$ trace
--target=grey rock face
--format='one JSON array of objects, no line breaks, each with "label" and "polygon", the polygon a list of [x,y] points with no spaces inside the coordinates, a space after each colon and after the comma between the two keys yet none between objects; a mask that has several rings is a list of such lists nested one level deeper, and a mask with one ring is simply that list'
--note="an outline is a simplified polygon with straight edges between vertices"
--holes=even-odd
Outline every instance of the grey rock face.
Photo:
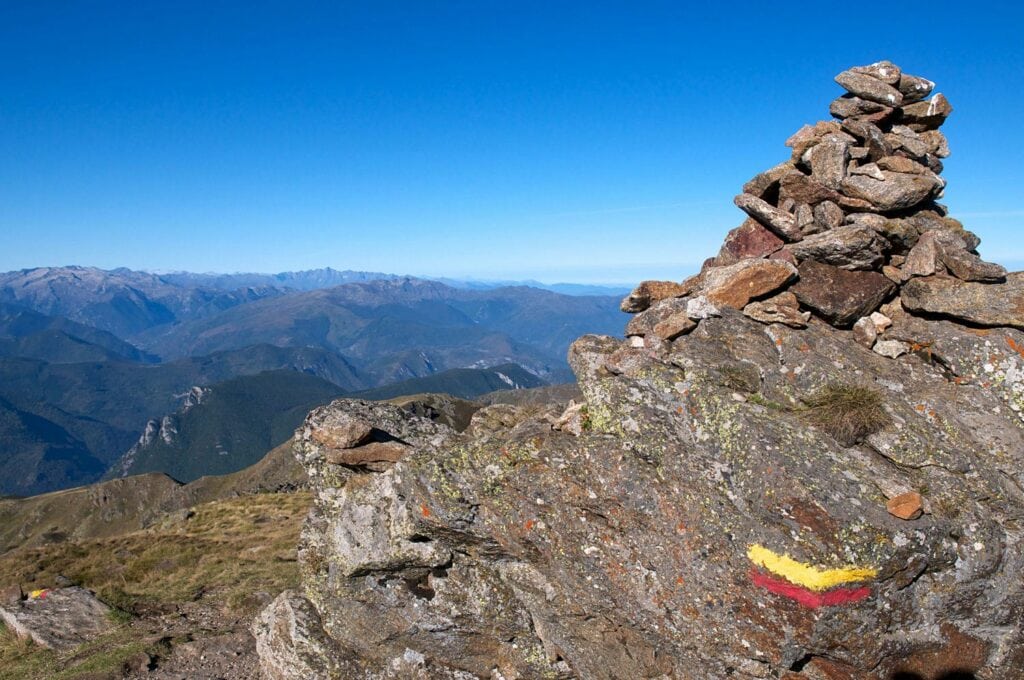
[{"label": "grey rock face", "polygon": [[797,240],[801,237],[800,231],[792,214],[771,205],[764,200],[748,194],[739,194],[734,198],[734,203],[745,212],[784,240],[792,241]]},{"label": "grey rock face", "polygon": [[881,170],[883,179],[879,180],[865,175],[851,175],[844,180],[842,189],[846,195],[867,200],[879,211],[886,212],[912,208],[931,196],[939,188],[939,184],[934,177],[915,174],[901,173]]},{"label": "grey rock face", "polygon": [[1005,284],[991,284],[967,282],[955,278],[935,276],[910,280],[902,287],[901,298],[904,306],[910,311],[944,316],[984,326],[1024,328],[1024,271],[1007,275]]},{"label": "grey rock face", "polygon": [[834,80],[852,94],[863,99],[892,107],[901,105],[903,101],[903,95],[899,90],[871,76],[860,73],[856,73],[851,70],[842,72]]},{"label": "grey rock face", "polygon": [[0,620],[19,637],[30,639],[36,644],[60,652],[66,652],[111,630],[112,626],[109,618],[110,608],[99,600],[89,591],[76,586],[47,591],[43,596],[0,605]]},{"label": "grey rock face", "polygon": [[854,225],[846,225],[804,238],[801,242],[791,245],[790,250],[798,260],[813,260],[851,270],[864,270],[873,269],[881,265],[889,245],[887,241],[871,228]]}]

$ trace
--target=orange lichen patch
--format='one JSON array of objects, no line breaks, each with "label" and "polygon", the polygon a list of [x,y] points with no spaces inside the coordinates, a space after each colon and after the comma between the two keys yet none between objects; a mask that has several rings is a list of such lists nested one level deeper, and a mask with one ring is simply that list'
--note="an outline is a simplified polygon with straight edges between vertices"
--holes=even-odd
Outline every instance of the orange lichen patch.
[{"label": "orange lichen patch", "polygon": [[675,581],[676,585],[680,586],[684,584],[685,580],[682,576],[678,576]]},{"label": "orange lichen patch", "polygon": [[781,347],[783,343],[782,339],[780,338],[776,338],[775,341],[775,345],[779,347]]},{"label": "orange lichen patch", "polygon": [[425,517],[429,517],[431,516],[431,512],[427,505],[425,504],[421,504],[421,508],[420,508],[422,516]]},{"label": "orange lichen patch", "polygon": [[1006,341],[1009,347],[1023,357],[1024,357],[1024,346],[1014,341],[1013,337],[1006,337]]},{"label": "orange lichen patch", "polygon": [[531,519],[528,519],[524,524],[524,528],[528,531],[532,530],[535,525],[535,521]]},{"label": "orange lichen patch", "polygon": [[924,413],[927,407],[923,404],[918,404],[914,406],[915,410],[919,412]]},{"label": "orange lichen patch", "polygon": [[802,343],[798,348],[800,352],[807,352],[811,351],[811,347],[807,344],[806,343]]}]

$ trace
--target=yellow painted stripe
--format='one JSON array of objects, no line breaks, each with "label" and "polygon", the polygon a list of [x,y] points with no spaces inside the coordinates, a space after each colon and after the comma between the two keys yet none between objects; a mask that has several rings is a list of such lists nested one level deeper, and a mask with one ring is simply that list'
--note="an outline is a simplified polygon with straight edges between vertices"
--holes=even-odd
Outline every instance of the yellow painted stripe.
[{"label": "yellow painted stripe", "polygon": [[823,591],[839,585],[871,579],[877,575],[877,570],[872,568],[847,567],[834,569],[821,569],[795,560],[786,555],[780,555],[760,545],[754,544],[748,550],[748,558],[755,564],[785,579],[791,583],[816,591]]}]

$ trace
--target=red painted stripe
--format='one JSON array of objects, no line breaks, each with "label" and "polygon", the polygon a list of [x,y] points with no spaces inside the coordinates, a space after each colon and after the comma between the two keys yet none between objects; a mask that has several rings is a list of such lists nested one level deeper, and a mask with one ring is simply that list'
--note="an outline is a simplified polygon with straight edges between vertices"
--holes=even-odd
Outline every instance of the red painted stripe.
[{"label": "red painted stripe", "polygon": [[867,598],[871,593],[870,588],[865,586],[854,588],[839,588],[821,593],[814,592],[783,580],[774,578],[755,569],[750,569],[750,578],[754,584],[771,592],[791,599],[806,607],[814,609],[824,606],[836,606],[853,603]]}]

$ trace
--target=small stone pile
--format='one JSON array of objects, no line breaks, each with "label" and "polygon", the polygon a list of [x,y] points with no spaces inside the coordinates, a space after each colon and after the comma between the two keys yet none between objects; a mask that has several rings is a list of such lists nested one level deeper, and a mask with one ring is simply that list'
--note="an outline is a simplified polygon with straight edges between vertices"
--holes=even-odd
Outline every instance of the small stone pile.
[{"label": "small stone pile", "polygon": [[944,195],[943,161],[949,154],[948,142],[939,129],[953,109],[942,93],[930,96],[934,83],[906,73],[888,60],[844,71],[834,78],[847,92],[833,101],[829,110],[836,119],[803,126],[785,142],[792,150],[791,158],[753,177],[733,201],[749,218],[728,234],[718,255],[706,261],[700,273],[683,282],[645,281],[622,301],[622,310],[636,314],[626,329],[635,346],[653,347],[694,330],[701,319],[720,314],[720,307],[734,307],[758,322],[801,328],[817,319],[838,328],[852,328],[857,342],[893,358],[910,350],[911,343],[885,337],[890,323],[887,312],[901,307],[912,313],[942,316],[978,325],[1024,328],[1024,275],[1008,274],[1002,266],[982,261],[976,251],[981,240],[953,218],[938,200]]}]

